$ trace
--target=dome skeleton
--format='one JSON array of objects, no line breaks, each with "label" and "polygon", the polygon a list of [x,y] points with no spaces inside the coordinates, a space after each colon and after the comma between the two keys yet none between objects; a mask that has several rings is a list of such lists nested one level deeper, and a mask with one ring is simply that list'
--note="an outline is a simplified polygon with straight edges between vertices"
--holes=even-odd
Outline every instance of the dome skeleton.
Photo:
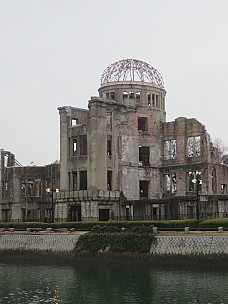
[{"label": "dome skeleton", "polygon": [[152,84],[159,87],[164,88],[164,83],[162,78],[159,72],[149,64],[139,60],[133,59],[125,59],[114,63],[107,67],[103,73],[101,77],[101,86],[113,82],[136,82],[138,81]]}]

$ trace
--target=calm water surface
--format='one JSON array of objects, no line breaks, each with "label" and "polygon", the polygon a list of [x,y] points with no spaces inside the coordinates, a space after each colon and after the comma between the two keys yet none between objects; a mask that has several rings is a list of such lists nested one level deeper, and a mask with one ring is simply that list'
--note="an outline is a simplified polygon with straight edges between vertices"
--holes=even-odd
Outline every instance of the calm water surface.
[{"label": "calm water surface", "polygon": [[0,262],[0,304],[31,304],[40,303],[87,304],[107,303],[111,304],[118,303],[141,303],[145,304],[150,303],[191,304],[199,303],[206,304],[213,303],[228,304],[228,270],[190,269],[179,269],[174,267],[167,269],[167,267],[157,267],[147,264],[118,262],[120,263],[102,263],[102,261],[87,261],[83,260],[72,265],[64,265],[21,262]]}]

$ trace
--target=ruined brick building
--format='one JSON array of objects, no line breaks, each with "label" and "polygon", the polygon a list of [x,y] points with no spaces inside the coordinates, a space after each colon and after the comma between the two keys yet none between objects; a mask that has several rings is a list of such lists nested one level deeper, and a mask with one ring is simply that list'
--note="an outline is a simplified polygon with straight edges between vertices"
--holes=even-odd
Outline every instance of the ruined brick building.
[{"label": "ruined brick building", "polygon": [[[228,166],[221,163],[219,151],[213,145],[204,125],[193,118],[180,117],[170,122],[166,122],[166,93],[162,77],[159,72],[148,64],[137,60],[127,59],[112,64],[102,74],[98,97],[91,97],[88,104],[88,109],[66,106],[59,107],[60,123],[60,164],[53,164],[45,166],[20,166],[12,153],[1,150],[0,221],[37,221],[118,220],[147,220],[228,217]],[[55,191],[59,188],[60,192]]]},{"label": "ruined brick building", "polygon": [[161,75],[149,64],[136,60],[127,59],[112,64],[102,74],[98,97],[91,97],[87,109],[65,106],[58,108],[60,116],[60,187],[61,191],[55,195],[55,218],[60,221],[71,220],[122,220],[173,219],[227,216],[228,212],[228,197],[227,193],[228,167],[221,164],[218,151],[212,144],[204,125],[192,118],[179,117],[174,121],[166,122],[166,93]]},{"label": "ruined brick building", "polygon": [[0,188],[0,221],[6,222],[11,221],[17,222],[24,221],[35,221],[52,222],[54,218],[54,205],[53,194],[59,187],[59,164],[55,163],[44,166],[23,166],[15,159],[15,155],[8,151],[1,149],[0,152],[0,177],[1,181]]}]

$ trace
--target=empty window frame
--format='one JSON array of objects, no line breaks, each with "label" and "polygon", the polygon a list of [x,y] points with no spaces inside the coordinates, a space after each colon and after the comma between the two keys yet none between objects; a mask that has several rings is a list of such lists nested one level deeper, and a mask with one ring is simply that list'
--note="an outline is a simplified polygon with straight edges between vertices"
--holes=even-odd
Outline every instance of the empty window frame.
[{"label": "empty window frame", "polygon": [[148,93],[147,96],[148,106],[151,106],[151,93]]},{"label": "empty window frame", "polygon": [[176,159],[176,140],[174,139],[170,139],[172,140],[166,140],[164,146],[164,157],[166,160],[171,159]]},{"label": "empty window frame", "polygon": [[109,99],[109,93],[110,92],[106,93],[106,99]]},{"label": "empty window frame", "polygon": [[211,176],[212,180],[212,189],[213,193],[216,193],[217,191],[217,182],[216,173],[216,169],[214,168],[212,168]]},{"label": "empty window frame", "polygon": [[123,100],[129,99],[128,98],[128,92],[124,91],[123,94]]},{"label": "empty window frame", "polygon": [[7,198],[9,195],[9,188],[8,181],[3,181],[2,184],[2,198]]},{"label": "empty window frame", "polygon": [[80,155],[87,155],[87,136],[85,135],[79,135],[79,143]]},{"label": "empty window frame", "polygon": [[195,136],[197,137],[188,137],[187,148],[188,157],[198,157],[202,154],[201,153],[200,136]]},{"label": "empty window frame", "polygon": [[112,189],[112,172],[113,171],[109,170],[107,172],[107,190],[111,191]]},{"label": "empty window frame", "polygon": [[72,143],[72,149],[73,151],[72,152],[74,156],[77,154],[77,138],[73,138]]},{"label": "empty window frame", "polygon": [[37,197],[41,197],[41,192],[42,194],[41,189],[42,191],[41,184],[41,178],[39,177],[37,177],[34,182],[34,196]]},{"label": "empty window frame", "polygon": [[26,186],[26,180],[25,179],[21,179],[21,197],[26,197],[26,191],[27,193]]},{"label": "empty window frame", "polygon": [[74,118],[72,118],[71,121],[71,126],[75,126],[78,125],[78,119]]},{"label": "empty window frame", "polygon": [[139,149],[139,164],[143,166],[148,166],[149,164],[150,152],[150,148],[146,146],[140,146]]},{"label": "empty window frame", "polygon": [[197,187],[196,181],[198,181],[198,190],[201,190],[201,172],[199,171],[189,171],[187,174],[187,180],[188,178],[187,182],[188,188],[187,190],[191,192],[196,191],[196,185]]},{"label": "empty window frame", "polygon": [[34,196],[34,181],[32,180],[28,180],[27,183],[27,196],[30,197]]},{"label": "empty window frame", "polygon": [[169,174],[165,174],[165,181],[164,179],[165,187],[165,193],[175,193],[177,188],[176,173],[171,173]]},{"label": "empty window frame", "polygon": [[79,171],[80,186],[80,190],[87,190],[87,171],[85,170],[81,170],[83,171]]},{"label": "empty window frame", "polygon": [[111,112],[107,112],[106,115],[107,123],[110,128],[112,125],[112,113]]},{"label": "empty window frame", "polygon": [[141,95],[140,91],[139,91],[135,93],[136,102],[139,102],[140,100],[140,93]]},{"label": "empty window frame", "polygon": [[107,155],[110,156],[112,155],[112,137],[113,136],[109,135],[107,137]]},{"label": "empty window frame", "polygon": [[140,199],[146,199],[148,198],[149,190],[149,181],[141,181],[143,180],[139,181],[139,193]]},{"label": "empty window frame", "polygon": [[226,194],[227,192],[227,185],[225,184],[221,184],[221,194]]},{"label": "empty window frame", "polygon": [[159,95],[156,95],[156,107],[159,108]]},{"label": "empty window frame", "polygon": [[147,131],[148,125],[147,121],[147,117],[138,117],[138,130],[141,131]]},{"label": "empty window frame", "polygon": [[115,92],[110,92],[110,98],[111,100],[115,100]]},{"label": "empty window frame", "polygon": [[73,187],[73,191],[77,191],[77,171],[73,171],[72,173]]},{"label": "empty window frame", "polygon": [[152,94],[152,107],[155,107],[155,94]]},{"label": "empty window frame", "polygon": [[130,91],[129,94],[128,98],[130,99],[134,99],[135,95],[133,91]]}]

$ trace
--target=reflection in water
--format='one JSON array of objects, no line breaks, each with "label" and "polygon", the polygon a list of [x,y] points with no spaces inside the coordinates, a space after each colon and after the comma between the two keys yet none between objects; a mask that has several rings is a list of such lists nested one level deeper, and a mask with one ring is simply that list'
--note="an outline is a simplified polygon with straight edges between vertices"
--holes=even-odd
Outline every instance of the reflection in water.
[{"label": "reflection in water", "polygon": [[112,304],[121,303],[146,303],[196,304],[217,303],[224,304],[228,303],[228,293],[226,290],[228,279],[228,272],[224,271],[213,272],[208,270],[195,271],[186,269],[173,269],[156,268],[152,265],[136,263],[127,263],[122,262],[117,264],[109,263],[103,264],[101,260],[96,260],[90,261],[81,260],[73,265],[39,264],[39,265],[24,263],[15,264],[9,263],[0,263],[0,304],[30,304],[41,303],[86,304],[107,303]]}]

